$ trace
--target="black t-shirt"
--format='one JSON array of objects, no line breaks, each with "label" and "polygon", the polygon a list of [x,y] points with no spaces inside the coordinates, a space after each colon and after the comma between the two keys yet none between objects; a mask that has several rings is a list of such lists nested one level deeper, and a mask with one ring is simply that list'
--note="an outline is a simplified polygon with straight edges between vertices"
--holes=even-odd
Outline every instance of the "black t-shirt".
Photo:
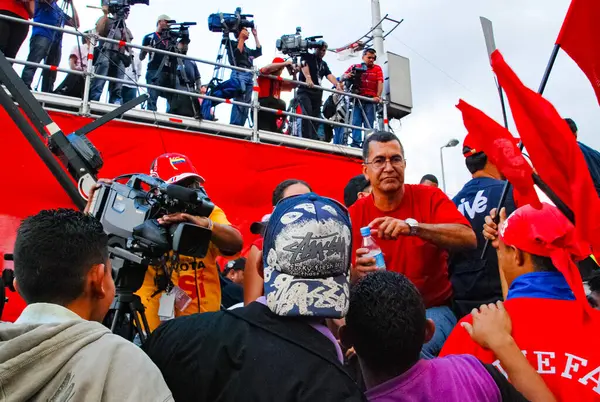
[{"label": "black t-shirt", "polygon": [[[322,59],[318,59],[315,54],[305,54],[301,56],[301,66],[303,67],[308,66],[313,83],[317,85],[321,86],[322,79],[326,77],[331,74],[331,72],[326,62]],[[315,94],[322,94],[323,91],[319,89],[312,89],[302,86],[298,90],[298,92],[307,92]],[[306,82],[306,78],[303,72],[300,70],[299,80],[302,82]]]},{"label": "black t-shirt", "polygon": [[[489,215],[490,211],[498,206],[505,183],[504,181],[484,177],[473,179],[467,183],[453,199],[454,204],[470,223],[477,237],[477,249],[457,252],[452,255],[449,265],[449,273],[454,292],[454,309],[459,319],[470,312],[474,308],[486,303],[490,303],[501,300],[502,296],[497,257],[493,249],[488,252],[486,260],[479,260],[485,243],[485,239],[482,234],[485,217]],[[505,206],[508,215],[516,209],[511,191],[508,195]]]},{"label": "black t-shirt", "polygon": [[239,67],[244,68],[253,68],[253,59],[260,57],[262,54],[262,47],[258,47],[257,49],[249,49],[244,43],[244,50],[242,53],[238,48],[238,41],[229,40],[227,44],[227,50],[228,58],[230,65]]},{"label": "black t-shirt", "polygon": [[[166,31],[160,33],[154,32],[147,35],[143,38],[142,46],[146,46],[161,50],[168,50],[168,42],[167,38],[168,32]],[[148,56],[149,60],[147,70],[157,70],[160,66],[164,55],[156,53],[149,53]]]},{"label": "black t-shirt", "polygon": [[506,402],[510,401],[519,402],[523,401],[526,402],[527,400],[520,392],[516,390],[514,386],[508,381],[504,375],[497,370],[493,365],[489,364],[482,364],[485,368],[492,377],[498,388],[500,392],[501,401]]}]

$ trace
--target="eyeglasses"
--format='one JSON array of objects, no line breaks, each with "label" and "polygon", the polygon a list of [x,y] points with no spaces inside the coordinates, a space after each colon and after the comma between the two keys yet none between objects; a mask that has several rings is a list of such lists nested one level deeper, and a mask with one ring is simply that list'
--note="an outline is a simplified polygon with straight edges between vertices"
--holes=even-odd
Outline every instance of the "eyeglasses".
[{"label": "eyeglasses", "polygon": [[365,165],[371,165],[374,169],[379,170],[385,167],[386,163],[389,161],[392,167],[396,168],[397,167],[401,167],[406,160],[401,155],[397,155],[389,158],[382,157],[382,156],[374,158],[371,162],[365,162]]}]

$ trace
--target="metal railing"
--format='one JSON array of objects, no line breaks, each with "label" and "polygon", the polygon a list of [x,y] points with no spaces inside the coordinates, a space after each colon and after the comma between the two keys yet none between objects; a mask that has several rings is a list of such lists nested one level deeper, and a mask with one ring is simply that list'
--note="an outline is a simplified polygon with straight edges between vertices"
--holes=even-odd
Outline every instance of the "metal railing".
[{"label": "metal railing", "polygon": [[[364,132],[372,131],[374,128],[367,128],[339,122],[261,106],[258,101],[258,77],[261,76],[281,82],[288,82],[297,87],[303,86],[359,100],[365,102],[375,103],[372,98],[315,85],[310,86],[304,82],[260,73],[258,68],[248,69],[203,59],[182,54],[103,37],[96,34],[86,34],[77,30],[62,28],[0,14],[1,19],[49,29],[89,39],[93,45],[99,41],[117,45],[121,48],[125,47],[201,63],[253,74],[253,94],[251,103],[240,102],[233,99],[221,98],[204,94],[144,83],[140,83],[108,76],[96,74],[92,64],[94,47],[91,45],[86,71],[73,70],[45,64],[13,59],[7,59],[12,63],[35,67],[54,71],[83,76],[85,80],[83,97],[79,113],[85,116],[90,116],[90,92],[92,80],[96,78],[110,82],[133,85],[139,88],[153,89],[161,92],[188,96],[192,98],[205,99],[215,102],[230,104],[248,108],[253,111],[253,124],[251,140],[255,142],[260,142],[258,126],[258,112],[263,111],[280,115],[298,118],[304,120],[327,124],[332,126],[355,130],[360,130]],[[387,101],[382,101],[384,125],[387,125]],[[100,52],[101,57],[107,57],[104,53]],[[272,133],[276,135],[282,134]]]}]

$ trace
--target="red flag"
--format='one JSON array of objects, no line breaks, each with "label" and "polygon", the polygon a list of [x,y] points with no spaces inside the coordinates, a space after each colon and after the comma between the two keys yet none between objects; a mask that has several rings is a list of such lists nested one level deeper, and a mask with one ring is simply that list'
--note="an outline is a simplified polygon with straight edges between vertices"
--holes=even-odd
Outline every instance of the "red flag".
[{"label": "red flag", "polygon": [[600,104],[600,1],[596,0],[572,0],[570,7],[556,42],[578,65],[590,80]]},{"label": "red flag", "polygon": [[600,202],[583,155],[568,125],[561,117],[552,104],[539,94],[524,86],[517,76],[506,63],[498,50],[492,54],[492,65],[501,86],[505,90],[518,131],[538,174],[556,194],[574,212],[577,231],[582,239],[593,245],[596,251],[600,250]]},{"label": "red flag", "polygon": [[517,145],[517,141],[506,128],[502,126],[478,109],[460,99],[457,108],[462,112],[464,124],[475,143],[476,147],[484,152],[490,161],[494,164],[513,186],[517,193],[516,198],[523,204],[530,204],[535,208],[541,208],[541,204],[535,191],[532,177],[533,171],[525,159]]}]

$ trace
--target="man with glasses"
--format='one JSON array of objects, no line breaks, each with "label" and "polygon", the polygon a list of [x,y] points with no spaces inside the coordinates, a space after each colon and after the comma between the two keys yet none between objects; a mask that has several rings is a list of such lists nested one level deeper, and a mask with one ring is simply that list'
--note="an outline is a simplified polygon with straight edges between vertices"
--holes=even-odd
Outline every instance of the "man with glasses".
[{"label": "man with glasses", "polygon": [[355,250],[355,261],[351,277],[356,280],[376,270],[375,259],[365,255],[370,251],[359,247],[363,242],[359,229],[368,226],[383,252],[387,270],[398,272],[408,277],[420,291],[426,304],[428,318],[433,320],[436,326],[435,333],[431,341],[423,346],[424,357],[432,357],[438,354],[446,338],[457,322],[451,310],[452,288],[448,278],[448,252],[478,247],[476,237],[468,222],[448,197],[437,188],[404,183],[406,163],[403,146],[395,135],[388,132],[377,132],[366,138],[363,148],[363,173],[371,184],[372,194],[359,200],[349,209],[353,226],[353,242]]},{"label": "man with glasses", "polygon": [[[354,104],[354,109],[352,121],[352,125],[361,127],[372,128],[374,124],[376,111],[376,103],[381,102],[381,97],[384,86],[384,77],[383,72],[380,66],[375,64],[377,56],[375,49],[368,48],[363,51],[362,64],[357,64],[350,66],[343,76],[343,80],[348,80],[354,78],[357,71],[364,70],[360,76],[360,84],[358,90],[359,95],[372,98],[374,103],[357,100]],[[360,147],[363,140],[362,131],[358,129],[352,129],[352,147]]]}]

